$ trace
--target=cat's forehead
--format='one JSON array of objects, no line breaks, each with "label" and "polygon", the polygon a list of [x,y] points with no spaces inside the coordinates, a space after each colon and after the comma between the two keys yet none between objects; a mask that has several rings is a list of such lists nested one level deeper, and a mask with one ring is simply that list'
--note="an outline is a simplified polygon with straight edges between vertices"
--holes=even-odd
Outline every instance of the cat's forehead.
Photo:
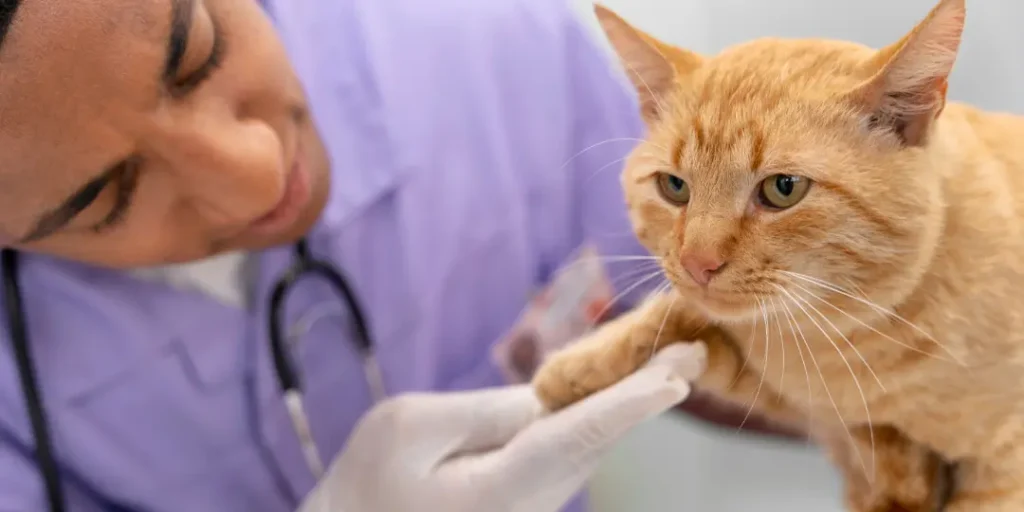
[{"label": "cat's forehead", "polygon": [[816,167],[828,158],[839,135],[845,132],[841,127],[837,129],[839,116],[825,112],[821,113],[812,108],[781,108],[765,112],[742,108],[703,109],[691,115],[671,119],[651,137],[652,144],[661,154],[659,159],[673,168],[706,175],[716,175],[718,180],[729,174],[742,181],[764,172],[787,172],[797,168]]},{"label": "cat's forehead", "polygon": [[875,53],[871,48],[852,42],[828,40],[764,38],[751,41],[727,48],[717,55],[709,59],[693,77],[694,85],[707,97],[756,97],[762,95],[815,91],[841,90],[852,86],[865,78],[862,65]]},{"label": "cat's forehead", "polygon": [[845,122],[846,108],[833,98],[864,80],[861,65],[873,54],[873,50],[853,43],[807,40],[761,39],[727,49],[707,62],[682,86],[666,121],[655,135],[656,142],[670,150],[673,164],[682,167],[720,170],[778,168],[800,165],[807,148],[825,144],[832,136],[831,128]]}]

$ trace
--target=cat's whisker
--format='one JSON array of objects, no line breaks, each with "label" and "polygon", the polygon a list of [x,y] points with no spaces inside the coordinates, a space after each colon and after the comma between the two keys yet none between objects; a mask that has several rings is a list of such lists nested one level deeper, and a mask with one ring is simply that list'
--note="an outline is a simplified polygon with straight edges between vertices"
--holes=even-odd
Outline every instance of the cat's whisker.
[{"label": "cat's whisker", "polygon": [[667,292],[671,290],[672,288],[672,282],[670,281],[666,281],[666,282],[661,284],[663,285],[658,287],[656,291],[658,294],[662,294]]},{"label": "cat's whisker", "polygon": [[586,257],[577,259],[571,263],[560,268],[555,274],[556,276],[564,274],[580,265],[594,262],[595,260],[606,264],[617,263],[630,263],[639,261],[647,263],[655,263],[660,264],[663,258],[651,256],[628,255],[620,256],[591,255]]},{"label": "cat's whisker", "polygon": [[810,290],[791,280],[788,280],[791,285],[798,288],[810,296],[815,298],[871,331],[896,344],[922,354],[942,361],[956,362],[902,342],[889,335],[884,333],[834,304],[828,300],[814,293]]},{"label": "cat's whisker", "polygon": [[[883,393],[887,393],[887,391],[882,383],[867,361],[856,347],[832,321],[812,304],[801,296],[793,292],[796,299],[806,305],[832,328],[839,335],[861,360],[867,369],[874,377]],[[867,416],[867,422],[869,427],[872,425],[868,403],[858,378],[847,358],[829,336],[829,340],[840,354],[846,366],[854,380],[861,394]],[[871,479],[873,481],[877,469],[875,449],[874,432],[869,428],[869,433],[871,437],[872,462]]]},{"label": "cat's whisker", "polygon": [[[658,270],[646,275],[640,280],[624,290],[610,300],[600,312],[594,318],[600,318],[619,300],[638,286],[658,275],[662,271]],[[663,283],[656,288],[650,295],[651,297],[655,296],[670,285],[670,283]],[[616,349],[615,344],[608,344],[603,346],[602,351],[607,355]]]},{"label": "cat's whisker", "polygon": [[597,318],[601,318],[620,300],[636,289],[655,278],[664,276],[661,268],[646,275],[614,296],[594,317]]},{"label": "cat's whisker", "polygon": [[662,257],[630,255],[618,256],[590,255],[586,257],[580,258],[556,270],[550,280],[556,279],[572,271],[577,267],[584,264],[592,264],[595,260],[605,264],[642,262],[634,268],[627,270],[622,274],[611,279],[612,285],[616,284],[619,280],[631,278],[660,266]]},{"label": "cat's whisker", "polygon": [[753,398],[747,412],[737,429],[737,431],[741,430],[750,416],[756,406],[759,396],[762,387],[765,379],[766,370],[768,365],[768,359],[770,347],[770,340],[768,315],[763,297],[758,296],[758,301],[761,309],[765,327],[765,332],[764,361],[762,371],[758,372],[761,376]]},{"label": "cat's whisker", "polygon": [[[654,297],[671,291],[672,283],[667,280],[661,284],[650,293],[648,297]],[[673,300],[674,300],[678,297],[674,295]]]},{"label": "cat's whisker", "polygon": [[778,316],[779,311],[776,306],[774,297],[769,295],[768,297],[771,302],[771,309],[773,313],[774,319],[778,329],[779,339],[781,349],[782,365],[779,388],[778,390],[780,397],[784,392],[784,381],[786,372],[785,369],[786,360],[785,349],[786,344],[782,330],[782,326]]},{"label": "cat's whisker", "polygon": [[595,256],[595,258],[601,261],[606,262],[638,261],[654,261],[659,262],[663,261],[663,258],[654,256],[634,255],[624,255],[620,256]]},{"label": "cat's whisker", "polygon": [[[948,349],[939,342],[939,341],[912,325],[916,330],[925,334],[926,338],[937,346],[950,356],[951,362],[952,362],[967,370],[969,374],[973,374],[973,368],[957,357]],[[868,296],[866,292],[849,278],[843,278],[859,295],[863,300],[868,300]],[[906,322],[908,321],[899,316],[901,321]],[[946,359],[940,358],[938,359],[941,360],[946,361]]]},{"label": "cat's whisker", "polygon": [[[809,371],[805,359],[801,345],[797,337],[798,336],[794,324],[795,320],[789,306],[784,298],[780,296],[780,300],[786,320],[789,325],[805,374],[807,394],[807,408],[808,422],[807,431],[809,434],[812,430],[812,420],[813,402]],[[799,337],[803,337],[802,331]]]},{"label": "cat's whisker", "polygon": [[864,365],[867,370],[873,377],[883,392],[887,392],[886,388],[872,368],[870,364],[858,349],[848,338],[829,318],[803,297],[796,295],[799,300],[800,300],[810,308],[836,332],[854,352]]},{"label": "cat's whisker", "polygon": [[855,291],[863,298],[867,298],[867,293],[859,286],[852,280],[848,278],[843,279],[849,284],[851,288]]},{"label": "cat's whisker", "polygon": [[672,311],[678,298],[678,294],[673,294],[673,297],[669,305],[666,309],[666,311],[658,330],[650,352],[649,360],[652,359],[657,352],[658,343]]},{"label": "cat's whisker", "polygon": [[[853,439],[852,435],[846,427],[846,423],[829,387],[819,364],[801,327],[794,314],[789,306],[788,301],[799,306],[791,297],[787,302],[787,297],[780,297],[786,306],[789,316],[799,335],[799,339],[807,350],[808,355],[816,369],[825,392],[836,413],[840,423],[846,431],[851,444],[853,446]],[[866,465],[858,453],[862,466]],[[811,432],[810,425],[807,432]],[[786,290],[781,290],[784,294]],[[807,311],[803,311],[805,315]]]},{"label": "cat's whisker", "polygon": [[[671,291],[672,283],[667,280],[649,293],[648,298],[652,298],[657,296],[662,295]],[[673,301],[678,297],[673,294]]]},{"label": "cat's whisker", "polygon": [[758,329],[758,318],[755,314],[753,317],[753,322],[751,326],[751,334],[747,342],[748,350],[745,356],[741,361],[741,365],[737,372],[736,376],[726,389],[733,389],[736,385],[744,371],[748,370],[748,361],[749,361],[753,351],[753,346]]},{"label": "cat's whisker", "polygon": [[[607,139],[597,142],[579,151],[571,157],[559,167],[557,171],[561,172],[575,160],[584,154],[606,144],[617,142],[628,142],[654,144],[644,139],[629,137],[620,137]],[[669,150],[661,146],[655,146],[667,152]]]},{"label": "cat's whisker", "polygon": [[602,172],[614,165],[619,164],[623,162],[628,159],[628,156],[619,158],[607,163],[604,165],[596,169],[585,178],[584,183],[588,182],[592,179],[597,176]]},{"label": "cat's whisker", "polygon": [[626,281],[630,279],[635,278],[640,275],[645,275],[650,272],[660,270],[660,264],[657,262],[643,262],[636,267],[616,276],[610,280],[610,284],[614,286],[620,285],[622,281]]},{"label": "cat's whisker", "polygon": [[[850,373],[856,388],[857,388],[864,406],[868,425],[872,424],[869,405],[864,391],[851,365],[845,356],[842,351],[826,331],[803,306],[800,299],[784,287],[780,285],[775,285],[777,289],[791,299],[810,321],[815,325],[837,352]],[[872,456],[872,471],[868,471],[867,465],[858,448],[858,458],[865,473],[874,476],[875,460],[874,446],[875,445],[873,429],[869,429],[871,438]],[[847,430],[852,447],[856,445],[835,403],[833,400],[833,405],[836,406],[837,413]],[[808,348],[813,358],[813,353],[808,344]]]},{"label": "cat's whisker", "polygon": [[958,365],[966,367],[967,365],[946,347],[931,335],[913,323],[898,314],[867,299],[858,297],[845,290],[841,287],[823,280],[803,274],[787,271],[781,271],[782,273],[826,289],[844,296],[867,306],[879,313],[902,323],[913,329],[925,337],[949,355]]},{"label": "cat's whisker", "polygon": [[[657,261],[631,260],[623,260],[623,262],[627,262],[632,264],[633,268],[628,271],[634,271],[640,268],[648,268],[648,269],[660,266],[662,262]],[[605,262],[606,265],[612,263],[617,263],[614,261],[610,262]]]}]

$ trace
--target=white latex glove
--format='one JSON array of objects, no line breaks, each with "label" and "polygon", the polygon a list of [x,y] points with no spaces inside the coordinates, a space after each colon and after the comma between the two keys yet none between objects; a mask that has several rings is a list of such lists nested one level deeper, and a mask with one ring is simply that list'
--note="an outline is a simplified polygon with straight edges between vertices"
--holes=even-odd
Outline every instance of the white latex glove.
[{"label": "white latex glove", "polygon": [[299,512],[403,512],[414,511],[477,512],[553,512],[560,509],[580,491],[606,451],[633,427],[681,402],[690,392],[689,381],[695,380],[704,369],[706,350],[702,343],[667,346],[649,364],[616,385],[555,414],[545,415],[529,385],[469,392],[412,394],[393,398],[370,411],[357,426],[344,453],[334,462]]}]

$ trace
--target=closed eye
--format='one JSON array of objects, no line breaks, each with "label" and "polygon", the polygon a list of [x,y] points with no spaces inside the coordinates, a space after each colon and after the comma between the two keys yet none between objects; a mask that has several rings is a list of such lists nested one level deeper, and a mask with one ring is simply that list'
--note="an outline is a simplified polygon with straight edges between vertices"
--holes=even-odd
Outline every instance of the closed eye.
[{"label": "closed eye", "polygon": [[[40,215],[26,235],[20,239],[21,244],[37,241],[61,230],[96,201],[109,186],[116,187],[115,205],[104,219],[90,227],[95,231],[105,230],[118,224],[126,214],[132,201],[138,180],[139,161],[135,158],[129,158],[109,168],[98,177],[86,183],[55,208]],[[182,60],[188,44],[192,25],[194,2],[186,0],[175,0],[162,79],[166,93],[175,98],[182,98],[195,90],[211,77],[221,65],[225,56],[226,44],[221,27],[216,19],[212,19],[213,41],[210,53],[199,67],[180,79]]]},{"label": "closed eye", "polygon": [[138,159],[131,159],[122,166],[123,171],[114,179],[110,186],[115,187],[115,202],[111,210],[102,220],[91,227],[92,231],[99,233],[117,226],[126,216],[130,208],[138,184],[139,170],[141,165]]},{"label": "closed eye", "polygon": [[223,61],[226,45],[220,25],[215,19],[213,25],[214,34],[212,47],[210,53],[201,66],[181,79],[170,78],[167,84],[168,90],[173,97],[178,98],[188,95],[209,79],[220,66]]}]

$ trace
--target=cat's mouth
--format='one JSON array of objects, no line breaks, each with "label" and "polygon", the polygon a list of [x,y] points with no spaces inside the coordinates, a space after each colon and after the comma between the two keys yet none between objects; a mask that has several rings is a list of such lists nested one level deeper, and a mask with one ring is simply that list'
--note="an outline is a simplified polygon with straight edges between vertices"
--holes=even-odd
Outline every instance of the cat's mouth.
[{"label": "cat's mouth", "polygon": [[696,283],[685,273],[678,272],[674,269],[665,269],[668,276],[672,282],[677,293],[690,305],[699,309],[709,320],[723,323],[748,322],[754,318],[761,318],[762,312],[761,301],[768,300],[764,298],[758,298],[749,293],[723,289],[713,281],[710,286],[701,286]]},{"label": "cat's mouth", "polygon": [[760,317],[762,313],[757,299],[752,298],[746,294],[716,291],[697,287],[682,287],[676,285],[677,292],[685,299],[687,303],[700,309],[702,314],[712,321],[727,322],[748,321],[755,316]]},{"label": "cat's mouth", "polygon": [[749,299],[744,300],[738,296],[728,298],[714,297],[711,296],[697,299],[693,302],[698,303],[705,315],[711,320],[721,322],[744,322],[748,321],[755,316],[760,317],[761,311],[756,303],[752,303]]}]

